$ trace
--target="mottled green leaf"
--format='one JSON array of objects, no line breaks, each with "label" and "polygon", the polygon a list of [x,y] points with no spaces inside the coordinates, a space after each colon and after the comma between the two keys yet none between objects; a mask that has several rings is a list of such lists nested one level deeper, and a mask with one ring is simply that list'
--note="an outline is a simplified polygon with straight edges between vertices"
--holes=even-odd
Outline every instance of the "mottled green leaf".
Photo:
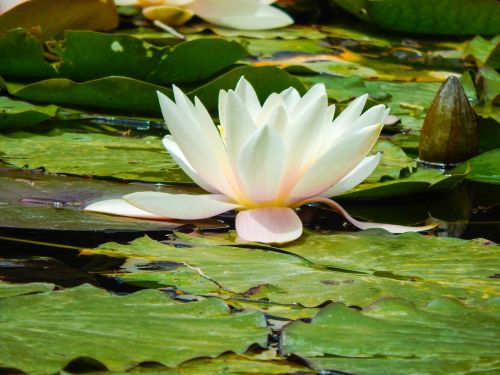
[{"label": "mottled green leaf", "polygon": [[[342,267],[328,267],[307,261],[302,257],[291,254],[288,249],[250,248],[211,245],[190,247],[177,247],[160,243],[145,237],[134,241],[128,245],[109,243],[92,250],[85,250],[83,254],[96,254],[130,258],[125,265],[125,272],[110,275],[131,283],[149,287],[169,286],[188,294],[209,295],[253,301],[267,300],[275,304],[299,304],[305,307],[316,307],[327,301],[340,301],[349,305],[366,306],[378,299],[393,296],[410,299],[420,305],[440,296],[460,298],[471,302],[480,300],[486,296],[483,291],[467,284],[453,285],[441,285],[434,281],[418,280],[404,275],[359,273]],[[346,235],[343,245],[352,253],[353,263],[356,258],[356,242]],[[389,235],[386,239],[389,250],[392,246],[405,246],[403,241],[397,241],[397,236]]]},{"label": "mottled green leaf", "polygon": [[304,358],[319,370],[333,370],[366,374],[420,374],[459,373],[463,374],[494,373],[500,371],[500,362],[497,355],[499,348],[498,340],[499,330],[498,308],[467,307],[455,300],[442,298],[433,301],[421,309],[408,301],[390,298],[379,301],[361,312],[349,308],[341,304],[332,304],[326,307],[309,323],[298,321],[289,325],[284,329],[281,341],[284,354],[295,354]]},{"label": "mottled green leaf", "polygon": [[0,353],[0,367],[17,369],[32,374],[54,373],[62,369],[71,361],[81,357],[93,358],[113,371],[123,371],[142,362],[157,362],[172,367],[192,358],[216,356],[228,350],[241,354],[253,343],[266,347],[268,330],[263,315],[257,312],[231,313],[227,305],[217,299],[213,299],[185,304],[177,304],[158,291],[144,291],[125,296],[117,296],[88,285],[62,291],[0,299],[1,322],[0,338],[3,349]]},{"label": "mottled green leaf", "polygon": [[118,134],[92,133],[81,127],[67,128],[52,127],[37,133],[21,131],[0,134],[0,159],[9,164],[18,167],[27,167],[31,169],[43,168],[47,171],[61,173],[89,176],[110,177],[129,180],[136,180],[162,182],[191,182],[173,160],[164,148],[159,137],[155,136],[135,137],[122,136]]}]

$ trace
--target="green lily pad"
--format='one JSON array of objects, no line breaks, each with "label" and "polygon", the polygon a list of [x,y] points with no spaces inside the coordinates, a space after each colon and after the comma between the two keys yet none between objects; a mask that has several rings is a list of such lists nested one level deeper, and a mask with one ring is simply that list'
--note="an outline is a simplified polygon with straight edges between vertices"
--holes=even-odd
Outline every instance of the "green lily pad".
[{"label": "green lily pad", "polygon": [[465,0],[445,0],[438,3],[432,0],[333,0],[337,4],[357,16],[376,25],[388,30],[402,32],[454,35],[487,34],[491,35],[500,33],[500,19],[499,15],[500,6],[496,0],[479,0],[472,2]]},{"label": "green lily pad", "polygon": [[10,79],[35,79],[59,77],[81,82],[111,76],[122,76],[160,85],[190,83],[204,81],[220,71],[227,68],[247,54],[246,50],[237,42],[216,38],[205,38],[188,41],[172,46],[157,47],[134,36],[121,34],[108,34],[86,31],[65,31],[63,40],[59,40],[47,42],[53,63],[45,60],[46,53],[38,40],[23,29],[14,29],[0,36],[0,48],[5,51],[0,58],[0,74]]},{"label": "green lily pad", "polygon": [[161,139],[157,136],[133,137],[122,136],[118,134],[108,134],[101,132],[89,132],[83,127],[76,127],[65,129],[61,127],[52,127],[37,133],[22,131],[0,134],[0,159],[12,166],[21,168],[26,167],[31,169],[42,168],[50,172],[62,173],[87,176],[110,177],[119,179],[164,182],[190,183],[190,180],[170,156],[161,143]]},{"label": "green lily pad", "polygon": [[13,100],[4,96],[0,96],[0,128],[17,127],[27,127],[55,117],[58,111],[58,107],[53,105],[45,106],[37,106],[23,101]]},{"label": "green lily pad", "polygon": [[127,77],[111,76],[79,83],[65,78],[55,78],[44,80],[29,84],[7,83],[7,88],[10,94],[24,100],[43,103],[52,103],[60,105],[96,108],[132,112],[138,111],[148,113],[160,114],[156,91],[172,96],[171,89]]},{"label": "green lily pad", "polygon": [[[141,362],[158,362],[169,367],[176,366],[187,360],[200,357],[213,357],[229,350],[242,355],[251,344],[267,345],[268,330],[263,315],[257,312],[231,313],[227,305],[217,298],[184,304],[175,303],[159,291],[148,290],[125,296],[117,296],[88,285],[61,291],[0,299],[0,308],[2,312],[1,331],[0,335],[3,347],[0,353],[0,367],[17,369],[32,374],[55,373],[77,358],[86,357],[98,361],[112,371],[124,371]],[[122,345],[133,336],[133,345]]]},{"label": "green lily pad", "polygon": [[[150,113],[160,116],[160,111],[156,91],[160,91],[169,96],[173,96],[171,89],[126,77],[111,76],[79,83],[65,78],[53,78],[25,85],[11,82],[5,83],[10,94],[22,99],[36,102],[51,103],[69,106],[86,107],[119,110],[129,112],[141,112]],[[221,89],[233,89],[242,75],[253,85],[262,100],[274,92],[279,92],[289,87],[296,87],[302,94],[305,90],[304,85],[298,79],[275,67],[259,67],[245,66],[235,68],[223,74],[211,81],[193,90],[185,92],[191,97],[197,96],[209,110],[215,110],[218,105],[218,94]]]},{"label": "green lily pad", "polygon": [[468,163],[456,168],[456,169],[443,173],[437,170],[431,169],[417,168],[416,171],[408,175],[402,175],[399,179],[391,180],[382,180],[377,182],[373,182],[369,180],[360,184],[353,189],[339,196],[342,199],[377,199],[409,195],[433,191],[447,190],[452,188],[464,180],[469,173],[470,169]]},{"label": "green lily pad", "polygon": [[371,153],[382,153],[381,161],[373,172],[365,181],[367,183],[376,182],[386,180],[394,180],[409,174],[415,169],[416,163],[412,158],[408,157],[403,150],[388,140],[380,139],[375,145]]},{"label": "green lily pad", "polygon": [[46,292],[52,291],[56,287],[52,284],[46,283],[38,283],[18,284],[8,283],[0,280],[0,299],[5,298],[21,295]]},{"label": "green lily pad", "polygon": [[[109,275],[130,283],[151,288],[171,286],[182,293],[218,296],[224,298],[236,298],[249,301],[267,300],[273,304],[292,305],[298,304],[305,307],[316,307],[328,301],[341,301],[349,305],[367,306],[377,299],[394,296],[411,299],[418,304],[424,304],[442,295],[474,301],[485,298],[484,292],[468,285],[440,285],[436,282],[418,281],[409,277],[386,274],[377,274],[361,273],[343,268],[322,267],[290,252],[285,247],[284,251],[266,248],[244,248],[232,246],[211,246],[177,247],[160,243],[146,237],[135,240],[127,246],[114,243],[105,244],[95,249],[86,249],[81,255],[95,254],[129,258],[125,265],[124,272]],[[345,244],[353,251],[351,239]]]},{"label": "green lily pad", "polygon": [[310,86],[317,83],[324,83],[326,87],[329,98],[334,100],[337,102],[344,102],[350,100],[367,93],[375,100],[382,100],[387,99],[391,96],[381,88],[375,84],[368,86],[362,78],[355,75],[347,77],[319,76],[307,76],[301,77],[302,81]]},{"label": "green lily pad", "polygon": [[466,176],[468,180],[487,183],[500,184],[500,148],[496,148],[498,149],[491,150],[473,158],[469,161],[471,166],[471,173]]},{"label": "green lily pad", "polygon": [[472,58],[480,68],[486,65],[489,65],[496,69],[500,68],[500,35],[498,35],[490,40],[485,39],[480,36],[476,36],[470,41],[468,43],[463,53],[465,58]]},{"label": "green lily pad", "polygon": [[319,370],[331,370],[371,374],[448,373],[453,372],[465,374],[482,373],[494,373],[500,371],[500,362],[497,355],[499,330],[498,307],[490,306],[493,311],[479,306],[467,307],[452,299],[436,299],[421,309],[408,301],[390,298],[377,302],[360,313],[341,304],[332,304],[326,307],[309,323],[298,321],[289,325],[284,329],[281,340],[283,354],[293,354],[301,356]]},{"label": "green lily pad", "polygon": [[487,298],[500,294],[500,284],[491,278],[497,273],[500,266],[498,259],[499,246],[483,239],[469,240],[425,236],[414,233],[407,233],[397,236],[392,235],[384,231],[371,230],[357,233],[347,234],[338,233],[326,236],[308,232],[301,243],[286,247],[287,251],[299,255],[320,266],[341,268],[353,271],[369,273],[376,275],[391,275],[402,278],[411,279],[427,282],[442,286],[459,287],[481,293]]},{"label": "green lily pad", "polygon": [[282,39],[286,40],[305,39],[315,40],[324,38],[325,34],[321,32],[318,28],[313,26],[297,25],[267,30],[242,30],[226,28],[207,23],[200,23],[193,25],[180,27],[180,31],[185,34],[198,34],[206,30],[209,30],[218,35],[227,38],[240,38],[263,39]]}]

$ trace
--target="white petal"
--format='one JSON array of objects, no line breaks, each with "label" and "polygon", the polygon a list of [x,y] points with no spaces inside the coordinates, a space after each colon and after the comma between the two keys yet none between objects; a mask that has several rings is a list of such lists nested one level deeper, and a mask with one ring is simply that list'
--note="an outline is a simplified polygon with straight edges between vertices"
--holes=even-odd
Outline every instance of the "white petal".
[{"label": "white petal", "polygon": [[[233,190],[228,180],[227,175],[229,172],[229,164],[223,143],[213,123],[206,123],[203,121],[199,122],[197,111],[194,105],[187,103],[183,96],[178,94],[182,105],[177,105],[162,93],[158,93],[161,109],[167,125],[174,139],[185,157],[193,169],[205,181],[222,193],[229,196],[233,196]],[[186,111],[191,113],[186,114]]]},{"label": "white petal", "polygon": [[234,91],[230,90],[227,95],[227,101],[225,110],[224,121],[225,122],[221,123],[224,128],[227,152],[230,161],[235,167],[237,160],[237,158],[244,144],[250,137],[256,129],[254,121],[243,101]]},{"label": "white petal", "polygon": [[289,111],[292,111],[293,109],[300,100],[301,98],[299,93],[295,88],[291,87],[281,92],[280,95],[283,99],[286,106]]},{"label": "white petal", "polygon": [[258,97],[252,85],[242,76],[237,84],[235,89],[235,93],[241,98],[249,112],[252,116],[255,122],[257,116],[261,109],[261,105],[259,101]]},{"label": "white petal", "polygon": [[302,223],[297,215],[292,209],[284,207],[278,207],[276,208],[260,208],[239,212],[236,217],[236,230],[240,238],[247,241],[251,241],[269,243],[284,243],[292,241],[300,237],[302,233]]},{"label": "white petal", "polygon": [[245,190],[248,196],[252,201],[259,202],[265,202],[273,200],[276,196],[282,180],[284,171],[285,155],[285,148],[280,136],[276,131],[268,126],[263,126],[256,131],[252,136],[244,145],[238,158],[238,172]]},{"label": "white petal", "polygon": [[276,93],[272,93],[266,100],[263,105],[259,115],[258,116],[255,124],[259,127],[260,126],[267,125],[267,121],[272,112],[274,111],[277,106],[285,106],[283,99],[280,95]]},{"label": "white petal", "polygon": [[[290,177],[294,174],[299,173],[303,173],[303,168],[317,157],[323,138],[323,134],[327,125],[327,106],[328,100],[325,91],[317,90],[308,97],[304,96],[305,100],[306,108],[301,111],[294,111],[290,119],[290,124],[287,128],[284,136],[287,153],[287,176]],[[298,105],[302,105],[302,100]]]},{"label": "white petal", "polygon": [[381,105],[374,106],[369,109],[365,112],[357,119],[354,122],[351,127],[348,128],[349,131],[355,131],[360,129],[363,127],[374,125],[380,123],[384,124],[383,120],[386,115],[386,106],[381,104]]},{"label": "white petal", "polygon": [[228,93],[223,90],[219,90],[218,104],[219,122],[221,125],[225,123],[225,115],[227,103],[227,97]]},{"label": "white petal", "polygon": [[124,196],[123,199],[142,210],[153,213],[161,217],[184,220],[192,220],[208,218],[239,207],[240,205],[228,202],[224,196],[220,195],[199,195],[173,194],[158,192],[138,192],[130,194]]},{"label": "white petal", "polygon": [[321,195],[325,197],[332,197],[343,193],[350,190],[368,178],[377,166],[379,162],[381,157],[380,152],[378,154],[366,157],[347,175],[331,188]]},{"label": "white petal", "polygon": [[277,131],[280,135],[284,134],[287,128],[290,121],[288,115],[288,113],[284,105],[278,105],[270,112],[267,119],[263,120],[266,125],[272,128]]},{"label": "white petal", "polygon": [[146,219],[156,219],[154,220],[162,219],[163,217],[143,210],[136,207],[132,205],[123,199],[120,198],[116,199],[110,199],[96,202],[91,204],[84,208],[84,211],[94,212],[107,214],[121,216]]},{"label": "white petal", "polygon": [[172,136],[166,135],[162,141],[164,146],[175,161],[181,168],[196,184],[202,188],[207,191],[215,194],[220,193],[216,188],[206,181],[200,176],[198,174],[189,163],[175,141],[173,140]]},{"label": "white petal", "polygon": [[307,170],[293,189],[290,194],[290,200],[289,204],[314,196],[319,195],[338,182],[357,166],[372,148],[378,137],[383,126],[382,124],[378,124],[360,130],[343,139],[332,147]]},{"label": "white petal", "polygon": [[[243,0],[206,0],[202,3],[226,3],[231,4],[225,8],[223,7],[216,7],[222,11],[216,13],[206,5],[202,7],[198,6],[201,1],[196,2],[187,6],[191,10],[199,17],[211,23],[222,26],[231,28],[249,30],[262,30],[283,27],[292,24],[293,20],[289,15],[278,9],[271,6],[253,2],[257,7],[253,9],[247,6],[249,1]],[[238,9],[239,4],[244,5]]]},{"label": "white petal", "polygon": [[0,14],[5,12],[24,2],[29,1],[27,0],[1,0],[0,3]]},{"label": "white petal", "polygon": [[357,98],[351,102],[345,110],[340,113],[340,114],[333,122],[329,127],[325,140],[323,148],[323,152],[326,152],[331,146],[334,143],[345,133],[350,131],[350,126],[357,120],[361,113],[368,98],[368,93]]}]

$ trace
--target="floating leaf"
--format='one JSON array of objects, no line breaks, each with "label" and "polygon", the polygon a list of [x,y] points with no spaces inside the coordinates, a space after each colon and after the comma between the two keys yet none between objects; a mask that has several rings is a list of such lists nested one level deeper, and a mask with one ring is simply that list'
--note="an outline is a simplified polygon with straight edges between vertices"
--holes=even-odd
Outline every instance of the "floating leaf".
[{"label": "floating leaf", "polygon": [[58,111],[58,107],[53,105],[45,106],[36,106],[23,101],[13,100],[7,97],[0,96],[0,129],[11,127],[27,127],[44,121],[54,117]]},{"label": "floating leaf", "polygon": [[301,356],[319,370],[332,370],[368,374],[450,373],[450,371],[465,374],[483,372],[494,373],[500,370],[500,362],[497,355],[499,330],[498,309],[493,300],[490,306],[480,307],[466,307],[456,300],[443,298],[432,301],[425,307],[419,308],[409,301],[390,298],[379,301],[361,312],[349,308],[341,304],[332,304],[326,307],[309,323],[298,321],[285,327],[281,340],[283,354],[293,354]]},{"label": "floating leaf", "polygon": [[500,148],[498,148],[493,150],[486,152],[474,158],[469,161],[471,166],[471,173],[467,177],[468,180],[487,183],[500,184]]},{"label": "floating leaf", "polygon": [[482,67],[486,65],[489,65],[496,69],[500,69],[500,34],[490,40],[487,40],[480,36],[475,36],[472,40],[468,42],[466,47],[463,53],[465,58],[469,58],[474,60],[479,67]]},{"label": "floating leaf", "polygon": [[459,287],[480,293],[486,298],[493,297],[500,293],[500,285],[491,279],[497,272],[499,264],[497,257],[499,247],[489,241],[480,239],[474,240],[465,240],[453,238],[444,238],[425,236],[414,233],[407,233],[397,236],[392,235],[382,231],[364,231],[357,233],[348,234],[338,233],[327,236],[308,232],[302,243],[286,247],[287,251],[299,255],[320,266],[341,268],[353,271],[371,273],[375,275],[391,275],[397,277],[438,284],[442,286]]},{"label": "floating leaf", "polygon": [[[62,291],[0,299],[0,308],[2,315],[0,337],[3,349],[0,353],[0,367],[17,369],[34,375],[58,372],[74,359],[85,357],[98,361],[112,371],[124,371],[142,362],[156,362],[171,367],[193,358],[216,356],[229,350],[241,355],[253,343],[266,347],[268,331],[264,317],[259,312],[231,313],[227,305],[217,299],[208,299],[204,301],[184,304],[177,304],[170,300],[162,292],[152,290],[139,292],[126,296],[117,296],[88,285]],[[133,345],[122,344],[133,337]]]},{"label": "floating leaf", "polygon": [[473,2],[466,0],[444,0],[437,3],[432,0],[333,0],[339,5],[353,14],[361,18],[385,29],[400,32],[457,35],[480,34],[495,34],[500,33],[499,13],[500,7],[496,0],[477,0]]},{"label": "floating leaf", "polygon": [[31,169],[42,168],[51,172],[89,176],[110,177],[122,179],[161,182],[191,182],[169,155],[161,143],[161,138],[154,136],[147,136],[139,138],[101,133],[90,133],[80,126],[67,129],[52,127],[38,133],[33,133],[22,131],[0,134],[0,159],[16,167],[27,167]]},{"label": "floating leaf", "polygon": [[8,30],[20,27],[29,28],[40,26],[42,37],[48,39],[67,29],[101,30],[106,31],[116,28],[118,25],[118,17],[115,5],[113,0],[73,0],[69,2],[65,0],[30,0],[19,4],[6,12],[0,15],[0,32],[4,32]]},{"label": "floating leaf", "polygon": [[[53,78],[29,84],[7,83],[6,85],[10,94],[19,98],[36,102],[53,103],[63,105],[120,110],[134,113],[138,111],[161,116],[156,92],[159,91],[173,97],[171,89],[126,77],[111,76],[80,83],[63,78]],[[221,89],[233,89],[242,75],[251,83],[261,98],[265,98],[274,92],[279,92],[291,86],[297,88],[302,94],[305,90],[304,85],[296,78],[275,67],[256,67],[247,66],[236,68],[187,93],[192,97],[197,96],[209,110],[216,110],[218,93]]]},{"label": "floating leaf", "polygon": [[5,298],[21,295],[31,294],[36,293],[48,292],[53,290],[55,286],[53,284],[43,283],[16,284],[8,283],[0,280],[0,299]]},{"label": "floating leaf", "polygon": [[58,77],[68,78],[79,82],[110,76],[123,76],[161,85],[199,82],[207,79],[245,56],[247,52],[239,43],[218,38],[204,38],[180,43],[173,46],[157,47],[132,35],[116,34],[108,34],[85,31],[65,31],[63,40],[46,42],[50,50],[52,62],[45,60],[46,54],[40,42],[31,34],[22,29],[14,29],[0,36],[0,48],[6,51],[0,57],[0,74],[11,79],[36,79]]},{"label": "floating leaf", "polygon": [[444,173],[439,170],[419,168],[414,172],[406,176],[402,175],[399,179],[374,182],[368,180],[360,184],[353,189],[339,196],[340,198],[353,199],[376,199],[409,195],[413,194],[450,189],[462,181],[466,177],[470,170],[468,164],[464,164],[451,171]]},{"label": "floating leaf", "polygon": [[[114,273],[110,276],[145,287],[171,286],[184,293],[236,298],[251,301],[267,300],[275,304],[299,304],[305,307],[316,307],[328,301],[341,301],[349,305],[366,306],[378,299],[391,296],[411,299],[418,304],[424,304],[433,299],[443,295],[471,301],[476,301],[485,298],[484,291],[469,285],[440,285],[433,281],[417,280],[402,275],[360,273],[341,267],[323,267],[294,254],[286,248],[282,250],[266,248],[243,248],[232,246],[212,246],[177,247],[160,243],[145,237],[136,240],[127,246],[114,243],[105,244],[95,249],[82,251],[82,255],[95,254],[130,258],[124,266],[126,272]],[[354,241],[357,235],[353,233],[353,237],[345,236],[342,245],[351,252],[356,252],[358,241]],[[386,238],[387,246],[406,246],[394,236]],[[162,269],[161,264],[166,264],[167,268]],[[329,250],[334,254],[334,248]]]}]

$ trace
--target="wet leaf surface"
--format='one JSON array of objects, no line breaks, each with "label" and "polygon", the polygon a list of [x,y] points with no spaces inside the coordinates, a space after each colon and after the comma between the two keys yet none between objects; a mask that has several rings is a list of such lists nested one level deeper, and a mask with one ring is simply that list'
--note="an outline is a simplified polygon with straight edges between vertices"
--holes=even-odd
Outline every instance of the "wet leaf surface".
[{"label": "wet leaf surface", "polygon": [[434,373],[454,371],[458,373],[497,372],[500,366],[496,353],[498,346],[498,302],[492,299],[482,306],[467,307],[456,301],[443,298],[432,301],[427,306],[420,308],[405,300],[389,298],[377,302],[361,312],[349,308],[341,304],[332,304],[324,308],[310,323],[294,322],[284,329],[281,344],[285,354],[295,354],[305,358],[318,370],[334,370],[367,374],[400,374],[425,372]]},{"label": "wet leaf surface", "polygon": [[[98,361],[112,371],[123,371],[141,362],[157,362],[169,366],[175,366],[189,359],[197,357],[213,357],[230,350],[242,354],[252,344],[266,346],[268,331],[263,315],[257,312],[232,313],[222,301],[213,299],[185,304],[175,303],[159,291],[144,291],[125,296],[118,296],[88,285],[60,291],[0,299],[0,309],[2,316],[0,335],[3,345],[10,350],[0,352],[0,367],[14,368],[33,374],[55,373],[77,358],[85,357]],[[120,345],[131,337],[134,341],[133,345]],[[37,305],[37,314],[32,314],[33,305]]]}]

